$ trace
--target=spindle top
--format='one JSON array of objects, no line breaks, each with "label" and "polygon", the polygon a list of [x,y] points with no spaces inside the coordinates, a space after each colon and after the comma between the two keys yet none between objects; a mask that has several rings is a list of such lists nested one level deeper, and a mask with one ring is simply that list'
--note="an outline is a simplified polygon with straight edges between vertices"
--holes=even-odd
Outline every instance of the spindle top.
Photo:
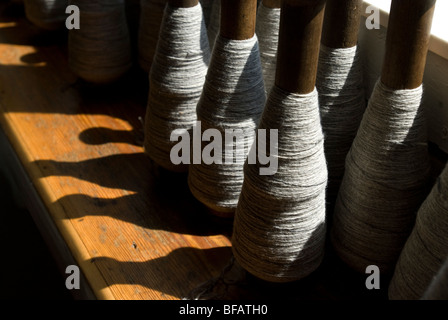
[{"label": "spindle top", "polygon": [[221,14],[220,35],[225,38],[236,40],[244,40],[252,38],[255,33],[257,6],[257,0],[223,0],[221,3]]},{"label": "spindle top", "polygon": [[386,47],[382,72],[381,79],[383,83],[392,89],[414,89],[418,87],[422,84],[430,36],[430,32],[435,5],[436,0],[424,0],[420,1],[410,0],[393,0],[391,6],[386,41]]},{"label": "spindle top", "polygon": [[181,7],[185,8],[192,7],[196,6],[199,2],[199,0],[168,0],[168,2],[171,6],[176,7]]},{"label": "spindle top", "polygon": [[286,0],[282,1],[279,35],[279,40],[276,76],[276,85],[284,90],[294,93],[304,94],[312,92],[315,87],[321,36],[325,5],[325,0],[317,0],[313,1],[305,0]]},{"label": "spindle top", "polygon": [[361,18],[362,0],[327,0],[326,5],[325,12],[322,35],[322,44],[331,48],[348,48],[357,45],[360,22]]},{"label": "spindle top", "polygon": [[281,8],[281,6],[282,0],[262,0],[262,3],[265,7],[270,8]]}]

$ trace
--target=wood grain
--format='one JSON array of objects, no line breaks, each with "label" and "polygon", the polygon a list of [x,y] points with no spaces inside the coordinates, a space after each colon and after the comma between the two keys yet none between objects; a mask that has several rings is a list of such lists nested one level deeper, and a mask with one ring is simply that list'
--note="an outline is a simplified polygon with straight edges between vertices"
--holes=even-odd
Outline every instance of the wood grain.
[{"label": "wood grain", "polygon": [[2,3],[0,10],[0,124],[43,202],[51,219],[67,244],[98,299],[180,299],[199,284],[217,275],[226,264],[231,255],[229,238],[231,225],[208,215],[203,207],[190,195],[184,175],[171,175],[157,170],[143,153],[141,118],[144,118],[148,84],[147,77],[138,70],[132,70],[121,80],[109,86],[91,86],[78,80],[67,68],[66,33],[42,31],[33,26],[21,15],[11,14]]},{"label": "wood grain", "polygon": [[243,40],[252,38],[255,32],[257,5],[257,0],[225,0],[221,2],[221,8],[220,33],[224,38],[236,40]]},{"label": "wood grain", "polygon": [[322,34],[322,42],[325,46],[333,48],[349,48],[357,45],[362,9],[363,0],[327,0],[326,3]]},{"label": "wood grain", "polygon": [[277,86],[289,92],[305,94],[313,91],[315,86],[320,45],[325,5],[325,1],[320,0],[316,1],[300,0],[283,0],[281,10],[279,36],[278,53],[275,82]]},{"label": "wood grain", "polygon": [[393,0],[391,5],[387,32],[386,41],[386,47],[383,66],[381,75],[381,79],[389,88],[396,89],[413,89],[418,87],[422,84],[429,45],[430,35],[436,0],[420,0],[416,1],[408,0]]}]

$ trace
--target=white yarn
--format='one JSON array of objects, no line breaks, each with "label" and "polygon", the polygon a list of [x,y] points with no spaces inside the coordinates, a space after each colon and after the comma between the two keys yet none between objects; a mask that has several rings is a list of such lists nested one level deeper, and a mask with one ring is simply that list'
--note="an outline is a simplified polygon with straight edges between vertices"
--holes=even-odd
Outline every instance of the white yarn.
[{"label": "white yarn", "polygon": [[25,12],[27,19],[35,25],[41,28],[51,30],[55,30],[63,27],[65,23],[67,16],[65,12],[66,8],[68,5],[69,0],[25,0],[24,3]]},{"label": "white yarn", "polygon": [[430,193],[418,211],[415,225],[411,234],[407,240],[396,266],[389,288],[389,299],[421,299],[432,280],[442,267],[445,260],[448,256],[448,164],[437,180]]},{"label": "white yarn", "polygon": [[267,7],[261,2],[258,8],[256,24],[256,33],[259,40],[260,51],[260,55],[263,71],[266,92],[268,95],[275,81],[278,41],[280,18],[280,8],[271,8]]},{"label": "white yarn", "polygon": [[170,151],[177,142],[170,141],[171,134],[176,128],[191,131],[196,121],[196,107],[202,91],[210,57],[210,50],[201,6],[198,2],[196,6],[188,8],[177,8],[167,4],[165,10],[159,39],[149,78],[149,93],[145,124],[145,152],[158,164],[166,169],[173,171],[184,171],[188,170],[188,164],[174,165],[170,159]]},{"label": "white yarn", "polygon": [[124,0],[70,0],[70,4],[78,6],[80,13],[80,29],[73,29],[69,30],[68,48],[69,56],[69,65],[72,71],[84,80],[94,83],[108,83],[116,80],[129,70],[132,65],[131,49],[129,33],[125,15]]},{"label": "white yarn", "polygon": [[[238,40],[226,39],[218,35],[215,43],[209,68],[201,97],[197,107],[197,113],[198,121],[201,121],[201,134],[209,128],[214,128],[220,131],[224,142],[225,130],[235,130],[240,129],[244,131],[244,139],[243,143],[247,148],[245,154],[238,154],[232,164],[226,163],[222,159],[222,164],[212,164],[208,165],[203,163],[190,165],[188,180],[191,192],[198,200],[217,213],[233,214],[237,204],[243,180],[243,166],[248,150],[252,144],[257,126],[266,100],[259,51],[257,35],[247,40]],[[224,144],[222,150],[226,150]]]},{"label": "white yarn", "polygon": [[378,80],[375,87],[355,138],[346,159],[345,173],[341,184],[333,218],[332,241],[337,253],[349,265],[357,271],[364,273],[367,266],[373,264],[378,266],[383,274],[391,273],[405,242],[411,231],[415,220],[415,215],[426,194],[426,185],[430,167],[428,158],[426,124],[421,106],[422,86],[415,89],[391,90]]},{"label": "white yarn", "polygon": [[295,94],[286,92],[274,85],[270,93],[259,128],[278,129],[278,171],[273,175],[259,175],[259,165],[244,164],[244,183],[235,216],[232,244],[233,254],[241,266],[254,275],[264,280],[275,282],[284,282],[298,280],[308,275],[319,266],[323,258],[326,229],[325,216],[325,192],[327,180],[327,171],[323,145],[323,136],[320,120],[317,89],[308,94]]},{"label": "white yarn", "polygon": [[162,22],[166,0],[141,0],[140,5],[140,20],[138,36],[138,58],[140,67],[145,71],[149,73],[156,49],[159,36],[161,22]]},{"label": "white yarn", "polygon": [[361,63],[357,46],[346,48],[331,48],[321,44],[320,51],[316,85],[319,95],[319,102],[321,117],[321,122],[325,137],[324,147],[328,164],[329,180],[327,191],[327,199],[330,210],[334,205],[342,178],[344,173],[345,159],[348,152],[359,127],[366,105],[363,86],[363,77]]}]

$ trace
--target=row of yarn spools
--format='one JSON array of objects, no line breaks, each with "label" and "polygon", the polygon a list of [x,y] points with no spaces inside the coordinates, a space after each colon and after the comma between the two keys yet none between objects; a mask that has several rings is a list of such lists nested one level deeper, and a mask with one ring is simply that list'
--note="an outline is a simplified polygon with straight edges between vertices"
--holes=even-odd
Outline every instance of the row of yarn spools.
[{"label": "row of yarn spools", "polygon": [[[70,67],[75,74],[85,81],[96,84],[105,84],[115,81],[125,74],[131,67],[133,63],[137,62],[140,68],[149,73],[156,48],[166,0],[124,0],[102,1],[67,0],[23,0],[26,16],[31,23],[45,30],[59,30],[67,27],[66,22],[74,11],[66,9],[70,6],[77,6],[82,16],[82,27],[69,33],[70,54],[69,59]],[[211,44],[218,31],[219,25],[219,1],[203,0],[202,4],[204,9],[204,22],[207,22],[207,31]]]},{"label": "row of yarn spools", "polygon": [[[331,240],[336,251],[343,260],[357,271],[364,272],[367,265],[378,265],[383,273],[393,274],[389,292],[390,298],[421,298],[448,255],[448,229],[447,168],[440,176],[429,195],[427,189],[430,166],[428,157],[425,120],[421,105],[424,87],[420,84],[414,88],[396,89],[379,80],[366,106],[362,82],[362,69],[357,45],[334,47],[326,45],[324,34],[321,43],[310,43],[321,52],[316,69],[316,89],[311,92],[291,92],[275,85],[275,75],[280,24],[280,9],[259,5],[256,19],[257,31],[252,38],[241,40],[223,38],[219,34],[220,3],[203,1],[190,8],[173,7],[162,1],[141,0],[138,33],[138,49],[140,65],[149,72],[150,87],[145,125],[145,151],[159,166],[176,171],[188,170],[190,188],[193,194],[216,214],[235,217],[232,247],[236,259],[249,272],[262,279],[275,282],[289,282],[305,277],[318,267],[323,257],[327,227],[331,221]],[[97,83],[114,81],[128,70],[132,61],[129,26],[123,1],[92,1],[72,0],[81,10],[82,27],[69,34],[69,64],[76,74],[88,81]],[[256,140],[255,128],[278,129],[278,171],[272,176],[259,175],[259,165],[244,167],[245,155],[232,165],[202,164],[187,166],[172,165],[170,153],[175,143],[169,139],[175,129],[192,128],[198,119],[201,123],[203,132],[209,128],[218,128],[224,136],[226,129],[244,129],[245,145]],[[47,14],[56,10],[55,1],[31,1],[35,7],[26,11],[30,20],[36,23],[36,12]],[[388,43],[407,32],[414,32],[416,24],[405,27],[389,27]],[[394,1],[395,11],[391,10],[391,20],[413,11],[406,3]],[[333,1],[327,1],[325,30],[331,30],[331,12],[336,9]],[[67,1],[61,1],[60,21],[65,21]],[[360,10],[352,10],[356,18],[345,22],[359,24]],[[389,45],[387,53],[393,56],[397,46]],[[40,19],[55,28],[54,19],[44,19]],[[359,7],[360,1],[344,1]]]}]

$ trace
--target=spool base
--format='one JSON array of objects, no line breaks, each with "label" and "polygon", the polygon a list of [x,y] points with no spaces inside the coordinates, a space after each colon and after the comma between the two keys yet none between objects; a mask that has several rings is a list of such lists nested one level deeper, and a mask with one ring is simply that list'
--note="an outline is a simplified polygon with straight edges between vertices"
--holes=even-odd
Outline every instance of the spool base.
[{"label": "spool base", "polygon": [[322,263],[316,270],[306,277],[292,282],[271,282],[263,280],[251,274],[240,265],[233,255],[228,264],[222,271],[220,275],[193,289],[183,300],[257,300],[290,301],[309,300],[351,301],[355,300],[374,301],[388,301],[387,290],[391,277],[381,275],[380,289],[370,291],[366,286],[366,278],[370,275],[356,272],[343,263],[332,249],[331,245],[328,241],[325,255]]},{"label": "spool base", "polygon": [[277,283],[265,281],[256,277],[248,272],[232,257],[227,265],[223,270],[221,275],[199,286],[191,291],[183,300],[259,300],[263,299],[274,300],[296,300],[307,299],[313,294],[315,281],[315,277],[311,277],[297,281],[285,283]]},{"label": "spool base", "polygon": [[231,219],[233,220],[235,214],[235,210],[217,210],[214,208],[213,208],[206,206],[207,210],[207,213],[214,216],[225,219]]}]

